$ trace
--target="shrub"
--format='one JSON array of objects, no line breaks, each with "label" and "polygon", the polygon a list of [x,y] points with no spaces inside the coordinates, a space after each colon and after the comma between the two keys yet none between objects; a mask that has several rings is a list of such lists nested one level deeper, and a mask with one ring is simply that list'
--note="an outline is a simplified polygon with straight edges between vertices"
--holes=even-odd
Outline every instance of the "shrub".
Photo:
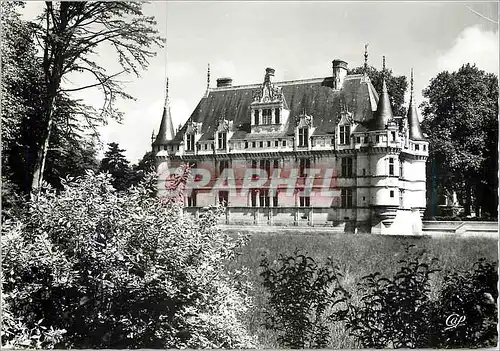
[{"label": "shrub", "polygon": [[429,296],[430,288],[430,275],[437,270],[433,267],[435,260],[425,259],[423,251],[418,252],[413,249],[414,245],[406,245],[405,250],[406,258],[399,261],[401,266],[398,272],[390,279],[383,277],[377,272],[364,277],[359,284],[362,296],[359,304],[355,304],[350,300],[346,317],[348,330],[351,335],[355,336],[362,347],[373,348],[383,348],[387,347],[400,348],[419,348],[428,347],[430,343],[429,336],[431,331],[432,307]]},{"label": "shrub", "polygon": [[281,255],[277,262],[278,266],[275,270],[264,257],[261,262],[263,284],[269,294],[268,307],[265,313],[266,320],[264,326],[278,333],[278,341],[281,346],[296,348],[319,348],[326,347],[330,340],[329,323],[336,319],[341,310],[336,309],[336,305],[345,301],[345,291],[340,287],[337,276],[340,274],[330,258],[324,266],[318,265],[313,259],[296,251],[292,256],[286,257]]},{"label": "shrub", "polygon": [[[210,208],[202,219],[194,219],[183,215],[182,208],[176,200],[165,201],[154,196],[156,181],[151,175],[138,186],[118,194],[111,186],[109,175],[89,173],[81,179],[63,181],[64,188],[59,195],[53,189],[47,188],[29,206],[29,213],[6,222],[2,231],[3,276],[2,283],[8,310],[13,319],[29,331],[39,326],[59,335],[65,334],[59,339],[40,334],[40,342],[29,347],[114,348],[155,348],[208,347],[241,348],[254,346],[254,340],[246,331],[241,321],[242,315],[250,306],[243,274],[237,279],[234,272],[227,271],[223,262],[233,259],[237,251],[244,243],[244,237],[233,239],[221,232],[216,226],[217,218],[224,209],[219,207]],[[14,345],[19,330],[11,323],[2,329],[2,344]],[[187,168],[181,168],[179,179],[186,179]]]},{"label": "shrub", "polygon": [[[469,348],[484,347],[492,347],[496,345],[498,337],[497,326],[497,309],[496,302],[498,298],[498,292],[497,288],[498,278],[496,263],[490,263],[482,259],[473,264],[472,270],[465,272],[449,272],[445,277],[440,297],[436,304],[436,316],[440,317],[435,320],[435,329],[440,331],[436,336],[436,346],[450,348],[465,347]],[[454,314],[455,322],[451,319]]]}]

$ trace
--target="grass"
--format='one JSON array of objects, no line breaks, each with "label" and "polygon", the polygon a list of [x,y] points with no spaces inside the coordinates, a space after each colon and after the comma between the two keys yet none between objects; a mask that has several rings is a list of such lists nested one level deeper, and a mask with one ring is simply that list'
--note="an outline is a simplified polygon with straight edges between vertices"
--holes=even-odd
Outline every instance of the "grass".
[{"label": "grass", "polygon": [[[378,236],[366,234],[351,235],[341,234],[277,234],[267,233],[265,234],[252,234],[249,241],[235,261],[230,264],[230,268],[239,268],[246,267],[249,273],[248,278],[253,285],[252,295],[254,302],[254,307],[248,315],[246,320],[249,330],[258,337],[262,347],[269,348],[278,347],[274,333],[265,330],[262,326],[266,304],[266,292],[261,284],[259,263],[265,255],[271,262],[281,254],[288,255],[299,249],[302,253],[306,253],[318,262],[324,262],[330,255],[337,263],[343,272],[342,285],[352,293],[356,295],[356,286],[362,277],[368,274],[378,272],[385,276],[392,276],[399,267],[398,261],[403,258],[403,250],[405,243],[415,244],[418,250],[424,250],[428,256],[439,258],[439,267],[442,271],[437,273],[432,285],[438,290],[443,277],[448,271],[463,270],[469,270],[478,258],[485,258],[489,261],[497,261],[497,239],[474,237],[465,238],[451,237],[432,238],[428,237]],[[356,347],[353,340],[341,325],[335,325],[332,331],[332,348],[352,348]]]}]

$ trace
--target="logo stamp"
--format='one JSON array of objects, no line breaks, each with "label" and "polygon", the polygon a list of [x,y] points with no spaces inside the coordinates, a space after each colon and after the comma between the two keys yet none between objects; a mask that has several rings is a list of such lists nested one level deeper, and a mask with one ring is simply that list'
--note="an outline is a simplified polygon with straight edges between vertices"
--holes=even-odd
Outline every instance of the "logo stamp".
[{"label": "logo stamp", "polygon": [[445,325],[446,323],[446,328],[443,330],[449,330],[454,329],[463,324],[466,318],[465,316],[461,316],[455,313],[453,313],[446,318]]}]

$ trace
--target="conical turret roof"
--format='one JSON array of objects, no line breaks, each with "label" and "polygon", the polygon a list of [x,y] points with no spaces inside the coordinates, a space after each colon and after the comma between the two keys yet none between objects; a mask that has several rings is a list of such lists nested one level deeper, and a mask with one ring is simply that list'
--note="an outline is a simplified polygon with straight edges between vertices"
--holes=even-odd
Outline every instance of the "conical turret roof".
[{"label": "conical turret roof", "polygon": [[168,93],[168,80],[167,78],[166,89],[166,95],[164,107],[159,131],[153,144],[154,145],[160,145],[165,144],[173,140],[175,135],[173,125],[171,113],[170,108],[170,103]]},{"label": "conical turret roof", "polygon": [[380,95],[376,111],[374,115],[374,119],[371,130],[382,130],[386,129],[387,123],[389,120],[393,119],[393,115],[389,96],[386,84],[385,77],[383,80],[382,92]]},{"label": "conical turret roof", "polygon": [[409,134],[409,139],[417,141],[421,140],[425,140],[420,127],[420,123],[418,117],[418,113],[416,105],[414,101],[413,77],[413,69],[411,72],[411,87],[410,100],[407,117],[408,122]]}]

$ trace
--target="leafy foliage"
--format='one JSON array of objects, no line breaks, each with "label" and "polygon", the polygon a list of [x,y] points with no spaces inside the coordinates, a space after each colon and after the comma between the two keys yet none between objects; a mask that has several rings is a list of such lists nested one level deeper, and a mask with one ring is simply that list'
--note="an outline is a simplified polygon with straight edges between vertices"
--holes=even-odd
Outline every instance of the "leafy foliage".
[{"label": "leafy foliage", "polygon": [[[59,341],[41,333],[40,344],[30,346],[85,348],[179,348],[183,347],[238,348],[252,347],[254,340],[247,333],[240,319],[250,305],[243,272],[230,272],[225,269],[224,262],[232,259],[245,240],[241,237],[234,239],[222,233],[216,226],[218,215],[224,210],[218,207],[210,208],[202,218],[185,217],[179,203],[154,197],[156,180],[151,174],[139,185],[122,192],[116,192],[110,184],[110,175],[89,173],[82,178],[63,181],[63,189],[59,194],[49,187],[44,189],[38,198],[29,204],[29,212],[4,223],[2,234],[2,280],[4,295],[11,318],[32,331],[37,325],[63,337]],[[11,324],[4,325],[2,342],[8,344],[15,343],[20,330]]]},{"label": "leafy foliage", "polygon": [[430,346],[429,334],[431,336],[432,328],[431,320],[433,315],[430,297],[430,275],[437,270],[423,258],[423,252],[410,252],[413,245],[405,246],[406,258],[400,261],[401,267],[392,279],[381,277],[378,272],[364,277],[360,285],[363,295],[359,305],[350,304],[347,320],[347,326],[363,347],[372,348],[383,348],[387,347],[400,348],[421,348]]},{"label": "leafy foliage", "polygon": [[[408,85],[406,78],[406,76],[394,76],[391,69],[379,70],[372,66],[369,66],[366,72],[376,90],[380,94],[382,91],[382,87],[383,77],[385,76],[388,91],[394,116],[406,116],[407,109],[404,106],[404,95],[407,89]],[[358,67],[349,70],[349,74],[360,74],[364,73],[364,66]]]},{"label": "leafy foliage", "polygon": [[269,293],[269,307],[266,313],[265,327],[278,332],[278,341],[281,346],[296,348],[322,348],[328,346],[330,339],[329,324],[332,318],[337,318],[337,312],[336,305],[345,301],[345,291],[340,286],[338,280],[338,269],[330,259],[324,266],[320,266],[310,257],[300,254],[296,251],[293,256],[286,257],[281,255],[278,261],[278,267],[274,270],[265,257],[261,262],[263,285]]},{"label": "leafy foliage", "polygon": [[[98,121],[103,124],[110,118],[120,120],[122,114],[113,107],[117,98],[131,99],[132,97],[125,92],[116,77],[123,73],[132,73],[136,75],[148,66],[148,60],[155,55],[152,46],[161,46],[163,41],[158,35],[154,18],[144,15],[142,11],[142,2],[107,2],[102,1],[64,2],[46,1],[44,11],[32,25],[35,40],[42,55],[42,103],[38,117],[41,128],[37,140],[36,157],[31,188],[35,194],[43,180],[44,164],[52,129],[52,125],[55,121],[54,114],[58,106],[56,99],[59,95],[97,87],[104,93],[104,103],[101,109],[76,109],[75,115],[80,114],[82,121]],[[104,45],[111,47],[115,52],[122,71],[111,74],[102,66],[95,62],[97,50]],[[95,82],[86,86],[72,87],[62,85],[65,78],[77,74],[85,74]]]},{"label": "leafy foliage", "polygon": [[[8,182],[16,191],[16,196],[20,197],[29,192],[41,136],[44,126],[39,114],[43,109],[43,72],[41,67],[42,61],[36,54],[36,47],[33,37],[33,29],[29,22],[22,20],[18,12],[23,3],[1,2],[2,12],[2,82],[2,169],[3,183]],[[54,120],[46,163],[45,180],[54,186],[60,188],[60,177],[83,175],[85,169],[96,169],[95,149],[93,145],[93,139],[85,136],[97,125],[92,108],[60,91],[55,100],[56,108],[54,114]],[[2,189],[6,196],[2,202],[8,207],[15,200],[10,200],[9,192]],[[78,120],[87,120],[83,125]]]},{"label": "leafy foliage", "polygon": [[269,295],[265,327],[277,332],[280,346],[296,348],[330,346],[332,330],[345,328],[350,335],[355,338],[358,347],[369,348],[429,348],[490,347],[495,346],[498,338],[496,326],[497,322],[497,310],[496,301],[498,297],[496,264],[480,259],[467,271],[446,272],[443,283],[436,285],[436,274],[440,269],[438,260],[428,256],[424,250],[420,250],[414,245],[404,244],[404,258],[399,261],[400,266],[393,276],[385,277],[377,272],[365,276],[358,284],[358,293],[350,294],[339,283],[339,273],[330,260],[322,267],[316,264],[312,258],[296,253],[289,257],[280,256],[278,269],[272,268],[266,258],[261,261],[263,284]]},{"label": "leafy foliage", "polygon": [[[428,174],[435,179],[433,187],[441,186],[450,191],[456,190],[460,200],[465,206],[466,214],[470,213],[470,207],[473,196],[476,200],[476,208],[483,206],[485,211],[495,215],[497,210],[498,196],[482,196],[488,193],[496,193],[498,182],[496,174],[498,169],[498,78],[493,74],[487,73],[481,70],[474,65],[465,64],[456,72],[443,71],[432,79],[429,85],[423,92],[424,97],[429,100],[421,104],[423,117],[422,130],[429,135],[430,151]],[[432,194],[432,188],[428,193]]]},{"label": "leafy foliage", "polygon": [[473,270],[466,272],[449,272],[445,277],[440,299],[437,303],[437,316],[449,316],[453,314],[464,317],[463,323],[458,324],[455,328],[448,328],[446,320],[441,318],[436,321],[436,328],[441,331],[437,341],[439,347],[455,348],[460,347],[474,348],[479,347],[490,347],[496,344],[498,339],[497,328],[497,309],[495,301],[499,298],[497,289],[498,277],[496,264],[481,259],[473,264]]},{"label": "leafy foliage", "polygon": [[132,170],[123,152],[126,150],[120,149],[118,144],[114,142],[108,144],[108,150],[105,152],[104,157],[101,161],[100,168],[100,172],[109,172],[113,177],[112,184],[114,188],[121,191],[127,189],[131,184],[133,175]]}]

